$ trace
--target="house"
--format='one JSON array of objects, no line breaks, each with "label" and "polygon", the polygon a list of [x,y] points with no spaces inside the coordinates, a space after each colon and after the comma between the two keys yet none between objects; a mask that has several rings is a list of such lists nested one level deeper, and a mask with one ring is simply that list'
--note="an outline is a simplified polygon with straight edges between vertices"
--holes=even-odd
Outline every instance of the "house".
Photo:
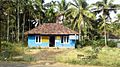
[{"label": "house", "polygon": [[43,23],[43,24],[38,26],[38,27],[32,29],[32,30],[25,32],[25,35],[28,35],[28,47],[53,47],[64,48],[62,47],[69,48],[75,48],[75,43],[78,38],[78,32],[72,30],[59,23]]}]

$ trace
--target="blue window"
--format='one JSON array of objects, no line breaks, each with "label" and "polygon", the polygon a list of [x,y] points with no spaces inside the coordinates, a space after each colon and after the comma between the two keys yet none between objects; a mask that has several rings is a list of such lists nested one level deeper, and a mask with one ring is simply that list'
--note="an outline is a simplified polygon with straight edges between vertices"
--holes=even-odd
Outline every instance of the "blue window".
[{"label": "blue window", "polygon": [[69,37],[67,36],[62,36],[61,39],[61,43],[68,43]]}]

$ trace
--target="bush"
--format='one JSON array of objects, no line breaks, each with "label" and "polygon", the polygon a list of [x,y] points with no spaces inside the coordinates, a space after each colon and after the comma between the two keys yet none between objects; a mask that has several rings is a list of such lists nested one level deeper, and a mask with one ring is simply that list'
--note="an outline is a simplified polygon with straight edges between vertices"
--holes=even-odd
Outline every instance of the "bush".
[{"label": "bush", "polygon": [[104,40],[84,40],[80,41],[77,41],[76,46],[78,47],[76,48],[88,46],[98,47],[102,46],[100,47],[106,46],[104,44]]},{"label": "bush", "polygon": [[89,40],[85,39],[87,40],[77,41],[76,42],[76,48],[79,48],[92,45],[93,44],[91,40]]},{"label": "bush", "polygon": [[1,44],[1,49],[0,56],[0,60],[8,60],[12,59],[13,56],[17,56],[23,54],[24,52],[23,47],[22,49],[21,44],[16,43],[12,43],[4,41],[2,41]]},{"label": "bush", "polygon": [[36,61],[35,57],[31,55],[24,55],[22,60],[27,62]]},{"label": "bush", "polygon": [[82,45],[81,41],[78,41],[77,39],[75,46],[75,48],[81,48],[82,46]]},{"label": "bush", "polygon": [[117,47],[117,42],[115,42],[111,40],[112,41],[108,41],[108,46],[111,47]]},{"label": "bush", "polygon": [[[95,53],[94,49],[91,48],[93,47],[84,47],[82,48],[81,48],[69,51],[70,52],[66,52],[62,54],[56,56],[56,60],[60,62],[70,63],[74,64],[89,65],[96,65],[103,66],[107,67],[105,66],[114,67],[119,67],[120,65],[120,49],[118,48],[105,47],[101,48],[101,51],[100,49],[96,57],[94,54]],[[85,58],[89,56],[90,56],[90,58]],[[79,58],[78,56],[79,54]]]},{"label": "bush", "polygon": [[[101,40],[87,40],[77,41],[76,44],[77,49],[78,48],[82,47],[87,46],[100,47],[104,47],[105,46],[105,42],[104,39],[99,39]],[[106,44],[110,47],[116,47],[117,46],[117,42],[112,41],[108,41],[108,44]]]}]

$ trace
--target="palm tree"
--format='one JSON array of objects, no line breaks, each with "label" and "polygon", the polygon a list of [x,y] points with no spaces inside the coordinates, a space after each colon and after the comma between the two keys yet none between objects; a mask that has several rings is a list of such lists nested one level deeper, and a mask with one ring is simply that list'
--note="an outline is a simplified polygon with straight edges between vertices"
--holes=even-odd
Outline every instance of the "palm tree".
[{"label": "palm tree", "polygon": [[120,14],[117,14],[117,18],[116,22],[120,23]]},{"label": "palm tree", "polygon": [[45,0],[35,0],[34,3],[34,5],[33,6],[37,9],[34,9],[35,16],[34,14],[35,18],[34,16],[35,19],[39,19],[39,24],[42,24],[43,17],[44,13],[44,9],[45,9],[43,5],[44,1]]},{"label": "palm tree", "polygon": [[12,7],[9,7],[10,5],[11,4],[7,5],[9,2],[10,1],[6,1],[7,4],[3,5],[7,7],[5,14],[7,17],[7,41],[9,41],[9,30],[10,18],[10,8]]},{"label": "palm tree", "polygon": [[65,1],[67,0],[61,0],[61,2],[58,2],[57,0],[57,6],[58,12],[57,12],[59,16],[59,14],[63,15],[63,17],[62,21],[64,22],[66,17],[65,18],[66,13],[70,10],[68,8],[70,4]]},{"label": "palm tree", "polygon": [[6,19],[7,21],[7,26],[6,24],[7,28],[7,41],[9,41],[10,28],[10,19],[11,21],[10,17],[14,16],[12,14],[14,8],[13,7],[13,1],[2,1],[3,5],[4,15],[8,18]]},{"label": "palm tree", "polygon": [[107,30],[106,32],[107,24],[106,26],[107,19],[110,19],[111,21],[110,12],[110,11],[114,11],[116,14],[117,6],[119,6],[112,3],[114,0],[101,0],[103,1],[99,1],[92,5],[94,5],[98,8],[94,8],[94,10],[93,11],[97,13],[101,13],[102,12],[101,18],[103,19],[103,25],[102,23],[101,28],[104,28],[104,32],[105,44],[107,47]]},{"label": "palm tree", "polygon": [[19,42],[19,37],[20,35],[19,36],[20,32],[19,26],[21,25],[19,25],[20,23],[20,16],[19,15],[20,11],[19,13],[20,7],[19,9],[20,4],[19,6],[19,0],[16,1],[17,5],[17,9],[16,7],[17,13],[17,42]]},{"label": "palm tree", "polygon": [[115,36],[120,36],[120,14],[117,14],[117,18],[111,25],[112,29],[111,30],[112,34],[117,35]]},{"label": "palm tree", "polygon": [[[81,40],[84,39],[84,34],[87,34],[87,26],[89,26],[90,28],[92,28],[91,24],[90,24],[90,21],[88,20],[88,18],[95,18],[95,16],[88,10],[88,5],[87,3],[86,0],[73,0],[74,1],[74,3],[71,3],[71,5],[73,5],[76,8],[77,12],[75,13],[77,15],[74,17],[74,20],[73,20],[73,29],[75,29],[77,27],[79,31],[79,42]],[[83,35],[82,37],[80,37],[80,35]],[[84,34],[82,34],[84,32]],[[86,25],[88,25],[86,26]],[[81,38],[81,39],[80,38]]]},{"label": "palm tree", "polygon": [[25,22],[26,16],[25,18],[27,9],[26,7],[27,7],[28,0],[21,0],[21,4],[20,2],[21,6],[20,7],[23,15],[23,19],[22,28],[22,42],[24,45],[24,30]]},{"label": "palm tree", "polygon": [[52,2],[45,4],[44,7],[46,8],[45,11],[45,17],[44,22],[50,22],[55,23],[56,21],[56,15],[57,13],[54,8],[56,7],[55,4],[57,2],[53,1]]}]

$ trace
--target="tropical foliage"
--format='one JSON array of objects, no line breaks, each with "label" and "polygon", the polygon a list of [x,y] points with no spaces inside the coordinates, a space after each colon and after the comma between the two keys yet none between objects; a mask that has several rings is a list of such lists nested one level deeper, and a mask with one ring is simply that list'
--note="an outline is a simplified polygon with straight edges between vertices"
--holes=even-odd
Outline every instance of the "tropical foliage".
[{"label": "tropical foliage", "polygon": [[[26,41],[26,37],[24,36],[24,32],[25,32],[32,29],[40,24],[44,23],[48,23],[50,22],[55,23],[57,17],[62,15],[63,17],[62,22],[63,20],[63,24],[74,30],[78,31],[79,33],[80,38],[79,41],[83,40],[82,41],[84,42],[92,40],[92,41],[95,40],[103,39],[104,36],[105,38],[105,44],[107,44],[107,39],[109,35],[110,38],[109,34],[119,37],[120,33],[120,26],[119,28],[120,22],[120,17],[119,13],[117,19],[113,22],[110,15],[110,12],[113,11],[116,13],[117,13],[120,7],[120,5],[118,4],[113,4],[113,0],[105,0],[99,1],[93,4],[89,5],[88,4],[86,1],[87,0],[73,0],[73,4],[72,2],[67,2],[66,0],[56,1],[52,1],[49,3],[44,3],[44,0],[0,0],[0,23],[1,31],[0,29],[1,35],[1,40],[3,41],[18,42],[22,41],[23,43]],[[110,23],[107,23],[108,22]]]},{"label": "tropical foliage", "polygon": [[107,23],[105,22],[111,22],[110,12],[113,11],[116,13],[116,10],[120,7],[118,5],[111,3],[115,0],[101,0],[103,1],[99,1],[92,5],[94,5],[98,8],[94,8],[94,12],[98,13],[102,13],[103,14],[99,16],[102,18],[102,26],[101,24],[100,29],[104,29],[103,32],[104,30],[105,43],[106,46],[107,44],[107,28],[109,28]]},{"label": "tropical foliage", "polygon": [[[41,53],[45,54],[45,59],[46,57],[46,53],[45,53],[44,49],[40,54],[35,54],[29,55],[25,54],[25,50],[31,52],[29,48],[28,50],[26,47],[27,37],[24,33],[24,32],[28,31],[41,24],[46,23],[56,23],[57,18],[62,16],[61,20],[64,25],[78,32],[79,32],[79,40],[75,42],[77,43],[76,47],[82,47],[77,49],[71,50],[64,50],[63,53],[64,51],[63,55],[61,51],[56,53],[61,53],[61,54],[54,57],[54,60],[61,62],[78,64],[91,65],[99,65],[106,66],[119,67],[120,65],[120,49],[118,48],[110,48],[112,47],[116,47],[119,42],[112,41],[108,41],[108,39],[112,38],[113,39],[120,39],[120,14],[118,14],[118,13],[120,9],[120,5],[118,4],[113,4],[113,0],[103,0],[92,4],[88,4],[86,0],[73,0],[73,2],[68,2],[68,0],[54,1],[49,2],[51,3],[45,3],[44,0],[0,0],[0,49],[0,60],[6,60],[4,61],[12,60],[16,61],[15,57],[17,56],[21,56],[23,57],[16,60],[22,61],[26,61],[28,62],[35,61],[39,60],[37,56],[35,55],[41,55],[42,58],[44,55]],[[111,12],[113,11],[117,16],[114,21],[113,21],[111,17]],[[50,51],[50,54],[56,55],[53,53],[57,51],[56,50],[52,53]],[[86,48],[82,46],[87,46]],[[108,46],[109,47],[104,47],[104,46]],[[51,55],[50,58],[51,60]]]}]

